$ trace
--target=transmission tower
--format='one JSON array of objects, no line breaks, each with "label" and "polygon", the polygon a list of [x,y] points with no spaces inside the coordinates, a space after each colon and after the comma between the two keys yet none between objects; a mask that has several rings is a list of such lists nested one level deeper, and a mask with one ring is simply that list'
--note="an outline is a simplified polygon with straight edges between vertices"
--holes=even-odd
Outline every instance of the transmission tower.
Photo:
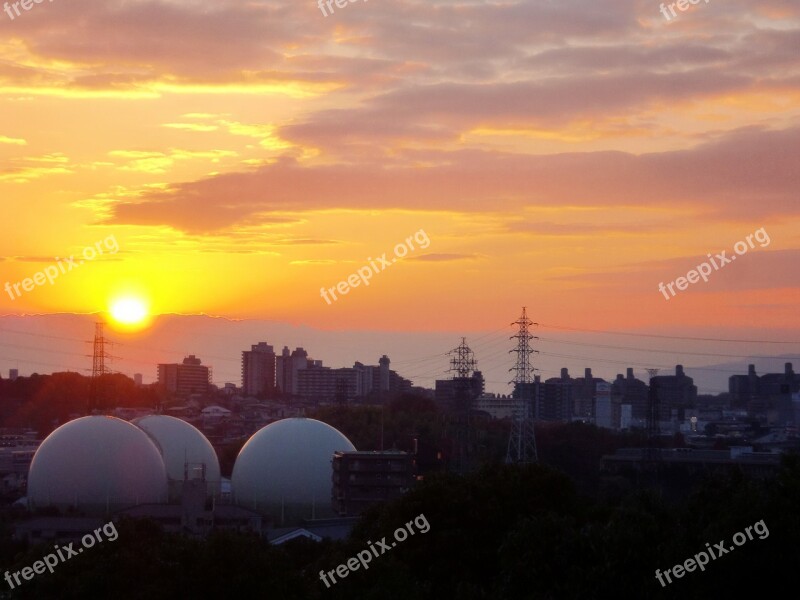
[{"label": "transmission tower", "polygon": [[522,307],[522,316],[511,325],[518,325],[518,333],[509,339],[517,339],[517,348],[510,351],[517,354],[516,365],[508,370],[514,373],[514,379],[509,383],[514,385],[514,397],[520,400],[521,408],[513,418],[511,431],[508,444],[506,463],[514,463],[521,464],[538,462],[538,455],[536,446],[534,424],[534,409],[535,385],[531,357],[536,351],[531,348],[530,341],[537,338],[530,333],[530,325],[538,325],[527,318],[526,307]]},{"label": "transmission tower", "polygon": [[453,373],[453,392],[454,396],[453,419],[455,427],[456,443],[457,472],[464,474],[469,470],[471,453],[470,448],[470,413],[475,395],[474,380],[477,365],[473,352],[466,343],[466,339],[462,337],[461,345],[447,353],[451,356],[449,372]]},{"label": "transmission tower", "polygon": [[105,350],[105,346],[108,342],[104,336],[104,323],[99,321],[95,325],[95,333],[93,341],[92,370],[90,385],[90,395],[87,414],[92,414],[99,409],[104,407],[100,407],[102,392],[102,377],[108,373],[105,364],[105,359],[111,357]]},{"label": "transmission tower", "polygon": [[476,363],[473,352],[466,343],[466,338],[462,337],[462,342],[458,347],[446,353],[452,356],[450,363],[451,363],[450,372],[454,373],[454,378],[462,378],[466,379],[472,376],[472,374],[476,369]]}]

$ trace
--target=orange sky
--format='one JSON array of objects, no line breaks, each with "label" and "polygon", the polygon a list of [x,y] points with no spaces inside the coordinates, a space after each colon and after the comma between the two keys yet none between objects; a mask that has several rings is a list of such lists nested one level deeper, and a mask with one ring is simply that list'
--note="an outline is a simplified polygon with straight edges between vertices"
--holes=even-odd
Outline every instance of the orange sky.
[{"label": "orange sky", "polygon": [[[620,330],[708,327],[720,329],[797,329],[800,191],[800,4],[792,0],[720,0],[699,4],[667,24],[655,2],[634,0],[493,2],[391,1],[356,3],[325,18],[313,1],[114,1],[67,0],[40,4],[13,20],[0,15],[0,286],[20,281],[113,235],[119,247],[13,299],[0,289],[0,314],[101,311],[118,297],[143,297],[153,313],[198,313],[302,323],[315,327],[387,330],[493,330],[514,318],[523,304],[541,322]],[[659,282],[670,282],[763,227],[771,240],[667,301],[658,290]],[[431,242],[330,305],[319,294],[422,229]]]}]

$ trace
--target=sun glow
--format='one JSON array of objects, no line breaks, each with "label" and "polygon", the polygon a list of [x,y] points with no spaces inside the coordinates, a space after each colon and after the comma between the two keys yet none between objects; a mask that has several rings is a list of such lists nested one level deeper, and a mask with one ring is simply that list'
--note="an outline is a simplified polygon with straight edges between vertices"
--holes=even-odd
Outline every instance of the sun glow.
[{"label": "sun glow", "polygon": [[127,328],[140,328],[146,326],[149,314],[147,305],[142,299],[130,297],[125,297],[113,301],[109,311],[112,318],[116,323]]}]

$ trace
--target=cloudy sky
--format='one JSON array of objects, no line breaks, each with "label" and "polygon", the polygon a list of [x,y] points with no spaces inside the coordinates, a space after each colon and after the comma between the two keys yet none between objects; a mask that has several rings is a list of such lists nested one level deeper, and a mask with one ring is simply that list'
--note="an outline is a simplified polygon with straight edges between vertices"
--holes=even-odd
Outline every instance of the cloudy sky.
[{"label": "cloudy sky", "polygon": [[[0,12],[0,283],[17,282],[112,235],[120,248],[19,296],[0,292],[0,314],[103,311],[117,297],[145,298],[152,312],[266,319],[318,328],[394,331],[491,331],[515,319],[524,303],[536,321],[578,328],[797,337],[800,294],[800,4],[795,0],[709,0],[666,20],[652,0],[530,0],[524,1],[356,0],[326,17],[312,0],[57,0],[38,4],[13,19]],[[701,262],[763,228],[770,240],[667,301],[657,285],[674,281]],[[329,305],[320,293],[422,229],[431,241]]]}]

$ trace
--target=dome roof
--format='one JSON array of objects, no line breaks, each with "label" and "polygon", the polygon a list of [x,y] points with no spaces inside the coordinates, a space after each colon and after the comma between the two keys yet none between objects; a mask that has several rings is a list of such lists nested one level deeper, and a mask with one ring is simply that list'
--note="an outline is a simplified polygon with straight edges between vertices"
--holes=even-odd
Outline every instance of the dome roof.
[{"label": "dome roof", "polygon": [[186,421],[168,415],[149,415],[131,421],[137,426],[146,432],[154,442],[161,452],[166,468],[168,478],[174,482],[183,482],[185,465],[189,462],[190,480],[198,475],[190,471],[201,464],[205,464],[205,478],[209,485],[209,494],[219,494],[220,470],[219,463],[215,450],[203,433]]},{"label": "dome roof", "polygon": [[332,480],[332,456],[335,451],[354,451],[354,445],[338,430],[318,420],[301,418],[290,418],[275,422],[257,431],[242,448],[236,460],[232,476],[232,489],[238,504],[252,508],[259,508],[265,505],[330,503]]},{"label": "dome roof", "polygon": [[165,464],[157,447],[142,430],[124,420],[108,416],[87,416],[69,422],[56,429],[41,443],[32,460],[28,478],[28,498],[34,507],[53,505],[60,507],[75,506],[88,510],[127,506],[135,504],[164,502],[167,495],[167,481]]}]

